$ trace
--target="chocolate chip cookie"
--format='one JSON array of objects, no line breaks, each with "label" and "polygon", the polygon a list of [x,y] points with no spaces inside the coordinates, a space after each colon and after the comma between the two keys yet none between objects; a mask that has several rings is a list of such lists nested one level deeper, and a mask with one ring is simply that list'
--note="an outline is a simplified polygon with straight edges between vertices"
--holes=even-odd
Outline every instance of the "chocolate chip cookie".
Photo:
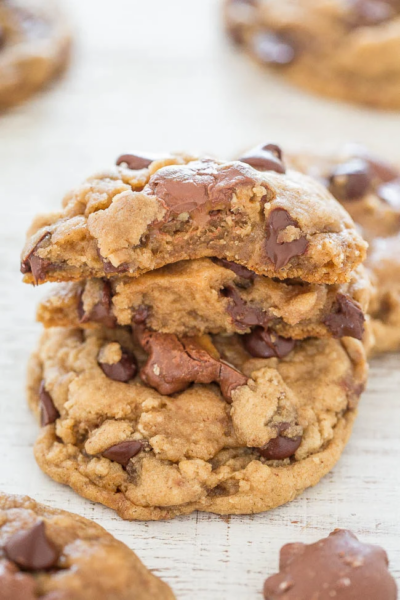
[{"label": "chocolate chip cookie", "polygon": [[298,154],[288,159],[295,167],[313,176],[325,184],[350,214],[358,225],[363,236],[370,244],[369,254],[366,263],[373,285],[371,304],[369,310],[372,320],[372,329],[375,339],[374,352],[394,351],[400,349],[400,169],[392,164],[373,155],[361,146],[349,144],[334,156],[326,156],[306,154]]},{"label": "chocolate chip cookie", "polygon": [[310,545],[299,543],[286,544],[281,550],[280,555],[279,573],[267,578],[264,587],[264,600],[310,600],[314,598],[320,600],[378,600],[397,600],[397,586],[388,569],[388,558],[386,553],[381,547],[363,543],[350,531],[337,529],[328,537]]},{"label": "chocolate chip cookie", "polygon": [[65,17],[60,11],[56,2],[41,0],[0,0],[0,110],[21,102],[41,88],[62,71],[68,62],[71,40]]},{"label": "chocolate chip cookie", "polygon": [[257,513],[284,504],[321,479],[337,462],[350,435],[358,400],[366,380],[365,352],[361,341],[348,337],[338,340],[331,338],[296,341],[278,339],[258,329],[247,335],[182,337],[147,330],[143,324],[132,329],[126,327],[85,329],[53,328],[45,331],[29,366],[28,389],[29,404],[40,420],[42,428],[35,446],[35,455],[41,469],[58,482],[69,485],[82,496],[109,506],[125,519],[166,519],[199,510],[221,514]]},{"label": "chocolate chip cookie", "polygon": [[0,600],[9,600],[128,600],[134,598],[138,600],[174,600],[174,595],[168,586],[149,572],[132,551],[95,523],[79,516],[39,504],[27,497],[13,496],[0,493]]},{"label": "chocolate chip cookie", "polygon": [[[51,290],[50,294],[38,307],[37,319],[47,326],[85,327],[102,326],[111,327],[145,323],[151,329],[158,332],[192,336],[207,333],[249,333],[256,327],[263,327],[283,337],[297,339],[348,335],[361,339],[365,314],[369,303],[370,283],[364,268],[360,266],[353,272],[349,283],[328,285],[305,283],[297,280],[279,281],[258,275],[242,266],[228,261],[216,259],[199,259],[173,264],[135,278],[117,277],[106,279],[90,279],[80,283],[61,284]],[[340,314],[343,318],[343,326],[338,332],[337,321]]]},{"label": "chocolate chip cookie", "polygon": [[337,0],[317,2],[310,0],[225,0],[225,18],[227,29],[235,43],[246,50],[254,59],[297,84],[321,94],[383,108],[400,109],[400,64],[398,60],[400,53],[400,0]]},{"label": "chocolate chip cookie", "polygon": [[365,258],[366,246],[348,215],[323,186],[309,178],[294,171],[286,171],[276,146],[264,148],[255,167],[251,157],[231,162],[181,156],[155,160],[134,155],[121,155],[116,167],[87,181],[64,199],[62,210],[58,213],[38,217],[32,226],[23,252],[21,269],[27,282],[70,281],[119,275],[135,276],[182,260],[213,257],[234,262],[261,275],[281,279],[298,278],[311,283],[341,283],[349,281],[350,274]]}]

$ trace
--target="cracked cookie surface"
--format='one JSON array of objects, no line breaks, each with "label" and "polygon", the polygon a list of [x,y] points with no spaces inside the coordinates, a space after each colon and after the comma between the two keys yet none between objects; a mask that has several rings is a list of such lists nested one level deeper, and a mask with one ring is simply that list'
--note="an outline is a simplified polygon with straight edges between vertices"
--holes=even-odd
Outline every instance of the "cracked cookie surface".
[{"label": "cracked cookie surface", "polygon": [[9,107],[22,101],[44,86],[64,69],[69,58],[71,39],[65,16],[60,12],[57,1],[33,0],[0,0],[0,110]]},{"label": "cracked cookie surface", "polygon": [[[93,279],[78,283],[62,284],[51,291],[48,297],[38,306],[37,319],[47,327],[59,326],[82,327],[129,325],[142,322],[155,331],[180,335],[200,335],[206,333],[249,333],[255,327],[265,327],[284,337],[295,339],[310,337],[329,337],[336,332],[329,319],[339,311],[340,298],[344,296],[356,311],[366,312],[370,294],[370,283],[363,267],[358,267],[347,284],[327,285],[309,284],[299,281],[278,282],[266,277],[260,276],[234,263],[204,259],[173,264],[137,278],[114,277],[109,280]],[[360,336],[362,325],[354,336]]]},{"label": "cracked cookie surface", "polygon": [[246,50],[255,60],[301,86],[324,95],[384,108],[400,109],[400,66],[397,58],[400,53],[400,2],[396,0],[325,0],[318,2],[311,0],[225,0],[225,18],[227,29],[235,43]]},{"label": "cracked cookie surface", "polygon": [[348,282],[351,272],[365,259],[366,245],[355,229],[352,220],[325,188],[310,178],[293,171],[286,172],[282,162],[269,150],[270,161],[254,168],[244,156],[243,161],[227,162],[212,159],[177,156],[157,160],[137,163],[133,154],[121,157],[114,169],[89,179],[65,198],[61,212],[38,217],[32,226],[22,256],[22,269],[26,282],[65,281],[120,275],[135,276],[183,260],[210,257],[224,259],[238,263],[261,275],[283,279],[300,277],[304,281],[319,283],[333,283]]},{"label": "cracked cookie surface", "polygon": [[400,169],[389,162],[370,153],[361,146],[350,144],[333,156],[324,156],[307,153],[292,155],[289,160],[296,168],[313,176],[325,184],[343,205],[359,227],[363,236],[369,243],[370,247],[365,265],[370,275],[372,286],[371,304],[369,310],[374,340],[373,353],[400,350]]},{"label": "cracked cookie surface", "polygon": [[163,600],[174,600],[174,595],[168,586],[149,572],[134,553],[100,526],[95,523],[77,515],[40,504],[28,497],[0,494],[0,597],[5,600],[105,600],[112,598],[118,600],[148,600],[156,598]]},{"label": "cracked cookie surface", "polygon": [[79,330],[58,328],[47,330],[30,362],[28,378],[28,397],[31,408],[41,419],[42,429],[35,446],[35,455],[41,469],[56,481],[69,485],[82,496],[109,506],[125,519],[165,519],[199,510],[223,514],[257,513],[289,502],[308,487],[316,484],[337,462],[350,434],[357,402],[366,381],[366,365],[363,345],[357,340],[347,337],[342,340],[313,339],[297,342],[283,358],[253,358],[244,347],[241,336],[178,338],[171,334],[148,334],[141,325],[133,334],[129,328]]}]

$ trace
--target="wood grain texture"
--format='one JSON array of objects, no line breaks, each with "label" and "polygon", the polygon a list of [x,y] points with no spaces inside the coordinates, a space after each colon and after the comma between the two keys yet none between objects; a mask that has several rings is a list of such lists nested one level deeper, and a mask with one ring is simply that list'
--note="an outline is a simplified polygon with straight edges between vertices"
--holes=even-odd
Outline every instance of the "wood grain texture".
[{"label": "wood grain texture", "polygon": [[24,388],[25,364],[40,330],[34,322],[35,305],[45,290],[22,286],[19,273],[19,253],[27,226],[35,213],[57,207],[64,192],[92,172],[111,163],[120,154],[132,148],[153,151],[181,149],[206,151],[228,157],[265,138],[287,145],[319,144],[326,147],[352,139],[369,144],[372,148],[400,161],[400,114],[374,112],[310,96],[265,73],[234,51],[220,32],[219,0],[86,0],[69,0],[68,5],[76,36],[75,57],[69,74],[49,92],[0,117],[0,261],[1,273],[0,314],[0,424],[0,488],[6,492],[31,494],[37,500],[91,517],[135,550],[147,565],[171,584],[180,600],[237,600],[260,599],[263,579],[277,569],[279,547],[288,541],[315,541],[337,527],[350,527],[366,541],[382,544],[389,552],[393,573],[400,579],[400,436],[400,354],[375,360],[352,440],[335,470],[319,485],[289,505],[263,515],[225,519],[202,514],[163,523],[125,523],[110,511],[84,500],[44,476],[35,464],[31,451],[38,428],[25,405]]}]

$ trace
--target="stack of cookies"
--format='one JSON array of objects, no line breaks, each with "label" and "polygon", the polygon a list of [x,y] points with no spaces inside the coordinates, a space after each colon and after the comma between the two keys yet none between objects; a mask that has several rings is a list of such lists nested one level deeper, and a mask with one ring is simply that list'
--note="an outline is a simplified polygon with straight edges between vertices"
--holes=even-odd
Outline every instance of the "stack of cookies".
[{"label": "stack of cookies", "polygon": [[125,519],[165,519],[199,510],[222,514],[255,513],[286,503],[320,480],[336,463],[349,437],[367,374],[363,337],[371,284],[362,265],[367,247],[347,212],[319,182],[285,167],[279,147],[268,143],[233,162],[182,155],[155,157],[129,154],[120,157],[115,167],[90,179],[65,197],[60,212],[38,217],[31,228],[21,261],[26,283],[61,282],[39,306],[38,317],[46,329],[29,365],[29,403],[43,425],[34,450],[39,465],[52,479],[70,486],[80,495],[111,507]]}]

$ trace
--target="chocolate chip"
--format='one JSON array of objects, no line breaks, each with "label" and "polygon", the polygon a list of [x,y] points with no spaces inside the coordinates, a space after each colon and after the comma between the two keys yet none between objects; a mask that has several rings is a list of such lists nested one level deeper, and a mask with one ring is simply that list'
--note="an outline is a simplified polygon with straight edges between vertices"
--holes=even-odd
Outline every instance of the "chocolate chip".
[{"label": "chocolate chip", "polygon": [[379,186],[377,190],[377,194],[380,199],[388,204],[396,210],[400,210],[400,177],[398,179],[385,183]]},{"label": "chocolate chip", "polygon": [[349,0],[354,15],[353,26],[358,27],[378,25],[389,20],[395,16],[395,11],[394,9],[387,0]]},{"label": "chocolate chip", "polygon": [[363,336],[365,317],[360,305],[350,297],[344,294],[339,293],[337,296],[337,307],[336,311],[327,316],[324,321],[327,327],[331,332],[333,337],[337,339],[348,336],[361,340]]},{"label": "chocolate chip", "polygon": [[400,177],[400,171],[390,164],[389,163],[378,158],[367,154],[363,158],[368,164],[374,176],[375,177],[382,182],[387,182],[391,181]]},{"label": "chocolate chip", "polygon": [[361,198],[370,190],[372,182],[371,170],[367,162],[363,159],[352,159],[335,167],[329,179],[329,188],[332,194],[338,199],[344,201],[356,200]]},{"label": "chocolate chip", "polygon": [[0,564],[0,600],[38,600],[35,592],[36,584],[35,578],[29,574],[20,572],[14,563],[2,561]]},{"label": "chocolate chip", "polygon": [[38,241],[34,247],[22,260],[20,269],[22,274],[32,273],[35,285],[44,281],[45,281],[49,266],[51,265],[51,262],[34,254],[42,246],[42,242],[50,238],[50,234],[47,232],[45,232]]},{"label": "chocolate chip", "polygon": [[284,35],[271,32],[272,31],[263,31],[254,35],[252,39],[252,48],[255,55],[259,60],[265,64],[275,66],[283,66],[291,64],[295,59],[297,53],[293,43]]},{"label": "chocolate chip", "polygon": [[252,24],[255,18],[255,10],[258,4],[258,0],[230,0],[227,5],[228,25],[228,32],[235,43],[239,45],[245,42],[245,32]]},{"label": "chocolate chip", "polygon": [[252,306],[242,299],[237,289],[233,286],[228,285],[220,292],[223,296],[230,299],[230,303],[228,305],[227,310],[237,328],[244,330],[259,325],[267,326],[269,320],[267,315],[261,308]]},{"label": "chocolate chip", "polygon": [[3,29],[0,24],[0,50],[2,49],[5,44],[5,34],[4,29]]},{"label": "chocolate chip", "polygon": [[282,174],[286,173],[286,168],[282,159],[282,151],[280,147],[274,144],[267,144],[256,147],[245,154],[238,160],[247,164],[260,171],[274,171]]},{"label": "chocolate chip", "polygon": [[242,265],[224,259],[212,258],[213,262],[218,265],[225,268],[229,269],[235,273],[239,277],[246,280],[253,281],[257,277],[256,273],[248,269]]},{"label": "chocolate chip", "polygon": [[115,381],[127,383],[127,382],[135,377],[138,369],[136,359],[134,355],[126,349],[122,349],[122,355],[120,360],[116,363],[111,364],[99,361],[99,365],[106,376]]},{"label": "chocolate chip", "polygon": [[267,222],[266,235],[266,241],[265,246],[267,255],[278,271],[286,266],[293,257],[304,255],[308,247],[307,239],[303,237],[287,242],[278,242],[279,234],[288,227],[293,227],[298,228],[298,224],[284,208],[276,208],[270,212]]},{"label": "chocolate chip", "polygon": [[266,580],[264,587],[264,599],[269,600],[337,600],[397,600],[397,586],[388,569],[388,558],[386,553],[381,547],[361,543],[351,531],[337,530],[328,537],[309,545],[298,543],[286,545],[281,550],[279,572]]},{"label": "chocolate chip", "polygon": [[367,163],[374,180],[378,180],[378,182],[388,182],[400,177],[400,171],[390,163],[370,153],[363,145],[351,143],[345,145],[344,150],[346,154],[355,158],[361,159]]},{"label": "chocolate chip", "polygon": [[201,344],[199,338],[179,338],[172,334],[163,334],[146,330],[139,330],[138,335],[140,343],[149,356],[147,363],[141,371],[141,377],[146,384],[156,389],[160,394],[169,395],[185,390],[192,383],[208,384],[215,382],[220,384],[222,393],[225,399],[230,401],[232,391],[238,387],[247,383],[247,378],[228,363],[222,361],[217,357],[211,356],[210,351],[216,351],[214,347],[210,348]]},{"label": "chocolate chip", "polygon": [[50,569],[56,565],[59,557],[59,553],[53,544],[46,536],[44,521],[41,521],[29,529],[21,531],[13,535],[8,541],[5,546],[5,552],[7,557],[21,568],[30,571],[37,571]]},{"label": "chocolate chip", "polygon": [[284,338],[270,332],[262,327],[257,327],[250,333],[242,336],[244,346],[251,356],[259,358],[267,358],[276,357],[281,359],[288,355],[295,347],[295,341],[289,338]]},{"label": "chocolate chip", "polygon": [[301,444],[302,440],[302,436],[291,437],[287,437],[283,434],[291,427],[289,423],[281,422],[277,428],[277,437],[272,439],[264,446],[258,449],[258,451],[262,457],[268,460],[283,460],[292,456],[293,456]]},{"label": "chocolate chip", "polygon": [[120,464],[125,467],[127,466],[131,458],[135,457],[143,448],[142,442],[138,441],[131,440],[129,441],[122,442],[111,447],[102,453],[103,457]]},{"label": "chocolate chip", "polygon": [[226,210],[230,208],[233,195],[242,186],[246,185],[254,187],[257,182],[250,167],[239,162],[234,163],[224,168],[219,168],[218,164],[209,158],[184,165],[175,165],[162,168],[153,175],[144,190],[147,193],[158,197],[163,203],[167,212],[165,220],[183,213],[189,213],[193,220],[198,221],[202,226],[209,217],[209,213],[216,210]]},{"label": "chocolate chip", "polygon": [[155,159],[141,155],[133,154],[124,154],[119,157],[116,162],[117,166],[118,166],[124,163],[128,166],[129,169],[134,170],[140,170],[146,168],[153,163]]},{"label": "chocolate chip", "polygon": [[116,274],[123,273],[129,270],[129,266],[127,263],[123,263],[116,267],[109,260],[104,258],[101,254],[99,249],[97,249],[98,258],[99,257],[103,264],[103,268],[105,273],[111,275]]},{"label": "chocolate chip", "polygon": [[134,324],[139,325],[145,323],[149,315],[149,308],[146,306],[140,305],[136,310],[133,316],[132,320]]},{"label": "chocolate chip", "polygon": [[39,391],[40,412],[41,426],[43,427],[53,423],[60,417],[60,413],[55,406],[51,396],[45,389],[45,384],[44,379],[41,383]]},{"label": "chocolate chip", "polygon": [[115,328],[117,323],[112,311],[112,291],[110,282],[106,281],[103,281],[99,300],[88,313],[85,313],[83,305],[82,296],[81,296],[78,308],[78,312],[80,317],[80,322],[83,324],[91,321],[100,323],[109,328]]}]

